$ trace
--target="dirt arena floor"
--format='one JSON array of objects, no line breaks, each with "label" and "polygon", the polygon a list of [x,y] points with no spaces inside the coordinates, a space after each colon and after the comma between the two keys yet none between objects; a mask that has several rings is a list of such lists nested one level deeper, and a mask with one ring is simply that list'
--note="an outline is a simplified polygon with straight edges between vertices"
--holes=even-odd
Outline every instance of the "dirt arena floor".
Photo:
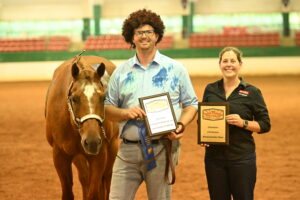
[{"label": "dirt arena floor", "polygon": [[[61,192],[58,177],[53,166],[51,148],[48,144],[45,137],[44,104],[48,82],[14,82],[10,83],[0,83],[0,192],[0,200],[55,200],[60,199]],[[300,106],[300,76],[277,76],[275,77],[245,77],[246,81],[252,83],[261,89],[265,98],[270,114],[272,125],[272,131],[263,135],[254,134],[257,146],[258,175],[255,193],[255,200],[300,200]],[[177,179],[173,189],[173,200],[209,200],[203,161],[204,149],[197,145],[197,137],[196,120],[187,129],[182,140],[182,151],[179,164],[176,170]],[[217,79],[210,77],[198,77],[192,79],[200,101],[206,84]],[[74,180],[74,191],[76,199],[81,199],[81,192],[76,174]],[[137,193],[137,200],[147,199],[144,184]]]}]

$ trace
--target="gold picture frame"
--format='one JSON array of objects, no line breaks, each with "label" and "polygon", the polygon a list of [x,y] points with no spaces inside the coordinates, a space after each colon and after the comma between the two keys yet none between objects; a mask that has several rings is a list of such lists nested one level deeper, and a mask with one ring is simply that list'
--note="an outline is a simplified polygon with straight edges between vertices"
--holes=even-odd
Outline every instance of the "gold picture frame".
[{"label": "gold picture frame", "polygon": [[198,105],[198,144],[212,144],[225,145],[229,145],[229,126],[227,122],[226,121],[225,116],[229,114],[229,103],[227,102],[199,102]]},{"label": "gold picture frame", "polygon": [[148,134],[151,137],[163,135],[176,130],[177,122],[172,103],[170,98],[169,93],[160,93],[162,94],[158,94],[145,97],[139,98],[139,100],[141,107],[145,112],[146,114],[145,121]]}]

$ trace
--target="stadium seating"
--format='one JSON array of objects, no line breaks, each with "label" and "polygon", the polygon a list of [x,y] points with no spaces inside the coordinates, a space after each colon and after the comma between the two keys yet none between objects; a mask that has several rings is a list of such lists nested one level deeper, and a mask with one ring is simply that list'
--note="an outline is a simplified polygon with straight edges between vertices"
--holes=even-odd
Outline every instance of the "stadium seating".
[{"label": "stadium seating", "polygon": [[243,47],[266,46],[280,46],[280,37],[278,32],[258,33],[247,33],[246,29],[242,27],[224,27],[222,34],[203,34],[195,33],[190,35],[189,42],[189,47],[192,48],[218,47],[231,46]]},{"label": "stadium seating", "polygon": [[49,41],[47,46],[47,40],[46,38],[42,38],[22,39],[0,39],[0,52],[26,52],[43,51],[47,51],[45,50],[52,51],[64,51],[68,50],[69,47],[71,42],[69,38],[67,37],[60,36],[56,36],[54,37],[50,37]]},{"label": "stadium seating", "polygon": [[[118,49],[129,49],[130,47],[130,45],[126,43],[121,35],[103,35],[101,36],[89,36],[86,41],[85,44],[85,49],[88,50],[104,50],[111,49],[109,50]],[[173,36],[171,35],[165,35],[158,45],[158,48],[172,48],[173,46]]]},{"label": "stadium seating", "polygon": [[85,49],[88,50],[97,50],[116,49],[129,49],[130,46],[126,43],[121,35],[105,35],[101,36],[89,36],[86,41],[85,44]]},{"label": "stadium seating", "polygon": [[[46,38],[38,39],[0,39],[0,52],[23,52],[44,51],[65,51],[69,50],[71,42],[70,38],[63,36],[54,36],[47,39]],[[106,50],[111,49],[109,50],[120,49],[129,49],[130,45],[126,43],[121,35],[104,35],[102,36],[89,36],[85,42],[84,46],[86,50]],[[173,35],[165,35],[162,40],[158,44],[158,48],[162,49],[167,48],[173,48]]]},{"label": "stadium seating", "polygon": [[32,39],[0,39],[0,52],[28,52],[41,51],[45,51],[46,49],[46,43],[45,39],[41,38],[36,38]]},{"label": "stadium seating", "polygon": [[51,37],[48,44],[47,49],[49,51],[64,51],[68,50],[71,43],[70,38],[62,36],[54,36],[56,37]]},{"label": "stadium seating", "polygon": [[157,47],[160,49],[164,49],[173,48],[173,41],[174,43],[173,35],[165,35],[162,39],[158,44]]}]

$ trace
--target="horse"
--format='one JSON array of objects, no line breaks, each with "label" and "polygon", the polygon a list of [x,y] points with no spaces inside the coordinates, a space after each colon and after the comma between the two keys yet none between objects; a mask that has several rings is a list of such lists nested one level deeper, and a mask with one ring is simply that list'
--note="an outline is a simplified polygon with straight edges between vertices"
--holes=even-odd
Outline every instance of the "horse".
[{"label": "horse", "polygon": [[53,77],[48,89],[45,108],[46,128],[46,137],[48,142],[52,147],[54,165],[60,180],[62,192],[62,200],[74,200],[74,195],[72,189],[73,184],[72,163],[76,166],[80,183],[82,187],[83,200],[100,200],[108,199],[112,172],[112,167],[117,153],[118,143],[118,127],[116,123],[105,118],[104,102],[107,83],[110,76],[116,67],[112,62],[104,58],[93,56],[82,56],[80,54],[71,59],[66,61],[55,70]]}]

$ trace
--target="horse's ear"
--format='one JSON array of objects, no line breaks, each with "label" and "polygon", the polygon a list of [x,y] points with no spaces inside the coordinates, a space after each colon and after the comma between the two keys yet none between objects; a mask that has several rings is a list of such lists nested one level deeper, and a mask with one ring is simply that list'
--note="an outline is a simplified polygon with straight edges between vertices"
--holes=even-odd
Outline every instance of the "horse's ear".
[{"label": "horse's ear", "polygon": [[105,71],[105,66],[102,62],[97,69],[97,74],[100,78],[101,77],[104,75]]},{"label": "horse's ear", "polygon": [[79,69],[76,63],[75,62],[72,66],[72,76],[75,78],[77,78],[79,73]]}]

